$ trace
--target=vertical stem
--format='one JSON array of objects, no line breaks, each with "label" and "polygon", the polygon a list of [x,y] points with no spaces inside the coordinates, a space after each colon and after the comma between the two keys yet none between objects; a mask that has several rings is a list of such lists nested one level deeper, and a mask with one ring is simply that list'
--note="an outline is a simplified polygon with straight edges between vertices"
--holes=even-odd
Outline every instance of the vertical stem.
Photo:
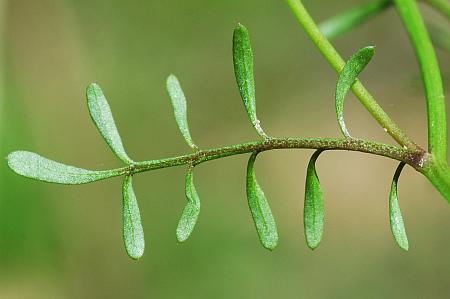
[{"label": "vertical stem", "polygon": [[415,0],[394,0],[398,12],[404,24],[416,54],[419,64],[426,95],[428,120],[428,149],[440,163],[446,161],[446,116],[443,86],[439,67],[434,49]]},{"label": "vertical stem", "polygon": [[[286,0],[290,8],[295,15],[299,23],[316,46],[335,71],[339,73],[346,63],[328,40],[322,33],[303,5],[301,0]],[[352,86],[352,91],[363,105],[381,126],[401,145],[413,149],[420,149],[398,126],[386,113],[379,105],[370,93],[362,84],[358,79]]]}]

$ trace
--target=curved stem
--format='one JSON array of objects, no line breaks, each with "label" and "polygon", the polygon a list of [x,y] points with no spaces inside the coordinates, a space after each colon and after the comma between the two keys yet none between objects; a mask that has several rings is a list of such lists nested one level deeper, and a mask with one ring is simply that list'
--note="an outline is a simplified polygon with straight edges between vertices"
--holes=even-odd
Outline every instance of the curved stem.
[{"label": "curved stem", "polygon": [[246,143],[205,150],[200,150],[194,153],[170,158],[139,162],[135,162],[127,171],[132,174],[157,169],[170,167],[188,164],[195,165],[208,161],[234,155],[271,150],[278,149],[310,149],[337,150],[358,151],[387,157],[407,163],[419,171],[426,164],[427,156],[425,152],[402,148],[395,146],[369,141],[356,139],[334,138],[270,138],[266,140],[250,142]]},{"label": "curved stem", "polygon": [[[299,23],[319,50],[335,71],[339,73],[345,64],[345,62],[336,50],[324,35],[323,35],[318,27],[305,8],[300,0],[286,0],[290,8],[295,15]],[[386,113],[379,105],[374,98],[358,79],[352,86],[352,91],[363,105],[382,127],[386,129],[388,134],[392,136],[400,145],[417,150],[421,150],[398,126]]]},{"label": "curved stem", "polygon": [[426,95],[427,103],[428,125],[428,151],[436,157],[440,161],[446,161],[446,117],[443,86],[440,71],[435,52],[426,28],[415,0],[394,0],[398,12],[404,24],[409,36],[416,54],[419,64]]}]

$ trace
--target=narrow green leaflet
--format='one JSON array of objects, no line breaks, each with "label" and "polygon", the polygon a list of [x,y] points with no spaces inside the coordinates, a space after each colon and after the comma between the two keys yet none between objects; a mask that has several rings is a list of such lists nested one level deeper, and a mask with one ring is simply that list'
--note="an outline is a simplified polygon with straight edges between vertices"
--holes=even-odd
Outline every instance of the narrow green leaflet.
[{"label": "narrow green leaflet", "polygon": [[100,133],[116,156],[121,160],[127,164],[131,164],[133,161],[128,156],[124,148],[113,118],[109,105],[101,89],[97,84],[93,83],[88,86],[86,93],[88,108],[91,116]]},{"label": "narrow green leaflet", "polygon": [[406,251],[408,251],[409,246],[403,219],[399,205],[398,200],[397,189],[398,179],[405,164],[405,163],[401,162],[398,167],[395,173],[392,181],[389,199],[389,209],[390,225],[393,236],[398,246]]},{"label": "narrow green leaflet", "polygon": [[35,153],[24,151],[16,151],[9,154],[7,158],[8,166],[15,172],[20,175],[30,178],[42,181],[61,184],[82,184],[89,183],[123,174],[120,169],[113,170],[99,171],[88,170],[75,167],[56,162],[43,157]]},{"label": "narrow green leaflet", "polygon": [[315,163],[322,150],[317,150],[312,156],[309,162],[307,169],[305,188],[304,209],[304,225],[306,241],[309,248],[313,249],[317,248],[322,239],[324,227],[324,203],[323,192],[316,172]]},{"label": "narrow green leaflet", "polygon": [[124,242],[127,254],[133,259],[137,260],[143,255],[145,246],[143,229],[142,227],[140,213],[136,197],[133,189],[131,176],[126,176],[124,180],[123,187],[123,209],[122,213],[123,217],[123,234]]},{"label": "narrow green leaflet", "polygon": [[248,203],[259,238],[263,246],[271,251],[277,246],[278,236],[276,224],[269,205],[264,193],[257,182],[254,170],[254,163],[258,153],[253,153],[248,161],[247,172],[246,186]]},{"label": "narrow green leaflet", "polygon": [[177,77],[171,74],[167,79],[166,84],[170,99],[173,106],[175,117],[177,124],[183,136],[190,147],[197,150],[197,146],[194,143],[191,137],[189,130],[187,118],[187,110],[186,99]]},{"label": "narrow green leaflet", "polygon": [[392,0],[378,0],[365,4],[360,5],[337,15],[330,18],[320,23],[319,26],[320,31],[329,39],[333,39],[344,34],[362,23],[367,20],[371,17],[376,15],[380,13],[392,4]]},{"label": "narrow green leaflet", "polygon": [[248,30],[242,24],[238,24],[234,31],[233,38],[233,56],[234,70],[237,83],[246,111],[251,122],[259,135],[266,138],[267,136],[262,129],[256,113],[256,108],[255,85],[253,71],[253,57]]},{"label": "narrow green leaflet", "polygon": [[176,230],[177,240],[180,242],[184,242],[188,239],[194,228],[198,219],[199,214],[200,210],[200,200],[196,191],[193,180],[193,167],[190,167],[186,176],[185,181],[185,191],[187,200],[187,204],[183,211]]},{"label": "narrow green leaflet", "polygon": [[344,107],[344,102],[346,94],[354,83],[358,76],[366,66],[374,55],[375,49],[372,45],[359,50],[349,58],[339,75],[336,87],[336,93],[335,97],[336,111],[337,119],[341,130],[344,136],[348,138],[352,138],[349,133],[345,124],[343,111]]}]

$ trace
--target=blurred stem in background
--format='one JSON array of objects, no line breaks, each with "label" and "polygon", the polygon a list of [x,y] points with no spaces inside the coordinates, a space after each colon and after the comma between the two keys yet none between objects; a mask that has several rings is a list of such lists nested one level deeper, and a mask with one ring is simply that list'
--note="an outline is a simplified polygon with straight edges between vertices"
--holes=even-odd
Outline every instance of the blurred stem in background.
[{"label": "blurred stem in background", "polygon": [[[58,246],[53,221],[53,212],[46,199],[46,195],[42,187],[34,184],[26,184],[15,176],[11,176],[5,164],[1,162],[0,169],[0,266],[13,269],[27,267],[33,267],[37,264],[41,267],[45,265],[54,265]],[[7,0],[0,0],[0,129],[0,153],[2,157],[18,144],[25,140],[30,143],[27,127],[27,119],[22,111],[19,89],[22,88],[16,84],[20,80],[15,80],[15,73],[10,60],[11,55],[6,39],[9,34],[7,11],[10,4]],[[4,271],[0,273],[8,273]]]},{"label": "blurred stem in background", "polygon": [[[382,13],[385,10],[394,4],[392,0],[375,0],[375,1],[359,5],[356,7],[344,11],[325,20],[318,25],[320,30],[330,41],[345,34],[356,27],[369,20],[370,18]],[[448,24],[446,23],[440,25],[427,22],[427,25],[432,42],[438,47],[446,51],[450,51],[450,33]],[[443,0],[423,0],[428,4],[444,16],[448,17],[450,22],[450,2]]]},{"label": "blurred stem in background", "polygon": [[424,0],[432,6],[438,11],[450,19],[450,2],[449,2],[446,0]]},{"label": "blurred stem in background", "polygon": [[[4,47],[5,47],[4,43],[5,39],[4,39],[6,23],[6,0],[0,0],[0,127],[3,118],[2,117],[3,111],[4,91],[4,77],[3,79],[4,73],[3,74],[5,62],[4,53]],[[0,148],[1,150],[2,146],[0,143]],[[1,131],[1,127],[0,128],[0,133]]]},{"label": "blurred stem in background", "polygon": [[343,13],[338,14],[324,21],[319,24],[320,31],[330,40],[331,40],[345,33],[365,21],[370,17],[378,14],[387,8],[392,4],[392,0],[379,0],[366,4],[362,4],[348,10]]}]

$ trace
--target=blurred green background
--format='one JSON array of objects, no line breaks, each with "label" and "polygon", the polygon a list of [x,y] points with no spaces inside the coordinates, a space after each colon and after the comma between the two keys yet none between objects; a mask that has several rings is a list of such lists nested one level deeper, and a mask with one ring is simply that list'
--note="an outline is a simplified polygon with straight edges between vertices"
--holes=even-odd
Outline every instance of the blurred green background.
[{"label": "blurred green background", "polygon": [[[306,150],[266,152],[258,157],[257,172],[278,223],[280,242],[275,252],[269,252],[260,246],[247,206],[245,194],[245,171],[247,156],[236,156],[203,164],[196,168],[196,186],[202,200],[202,211],[195,232],[186,244],[176,244],[175,228],[184,204],[184,166],[136,175],[134,184],[140,205],[146,237],[146,253],[138,263],[127,258],[121,239],[121,182],[119,178],[81,186],[61,186],[32,181],[15,175],[2,162],[0,171],[0,298],[450,298],[450,206],[426,179],[410,168],[405,169],[399,184],[399,195],[410,241],[410,251],[406,253],[397,248],[390,234],[387,205],[390,182],[397,162],[360,153],[328,152],[320,157],[318,171],[326,196],[326,231],[321,246],[313,252],[306,247],[303,235],[302,212],[305,169],[311,152]],[[1,155],[17,149],[31,150],[58,161],[92,169],[112,168],[120,165],[100,136],[90,119],[84,99],[85,86],[93,80],[101,85],[109,101],[127,151],[136,161],[167,157],[189,152],[177,128],[165,88],[165,79],[171,73],[178,75],[187,97],[191,132],[200,148],[214,147],[252,140],[256,138],[247,118],[234,81],[231,52],[232,29],[240,21],[250,30],[254,54],[259,116],[267,133],[274,136],[340,136],[334,113],[333,95],[336,75],[307,38],[282,0],[175,1],[61,0],[1,0],[0,5],[0,61]],[[333,42],[345,58],[361,46],[377,45],[377,54],[361,78],[390,116],[421,145],[426,146],[426,125],[425,104],[417,65],[413,53],[395,10],[390,10]],[[354,136],[393,143],[351,94],[346,104],[347,123]],[[363,1],[309,1],[304,2],[318,22]],[[438,50],[446,90],[450,81],[450,53]],[[428,20],[448,26],[448,22],[427,7],[421,6]]]}]

